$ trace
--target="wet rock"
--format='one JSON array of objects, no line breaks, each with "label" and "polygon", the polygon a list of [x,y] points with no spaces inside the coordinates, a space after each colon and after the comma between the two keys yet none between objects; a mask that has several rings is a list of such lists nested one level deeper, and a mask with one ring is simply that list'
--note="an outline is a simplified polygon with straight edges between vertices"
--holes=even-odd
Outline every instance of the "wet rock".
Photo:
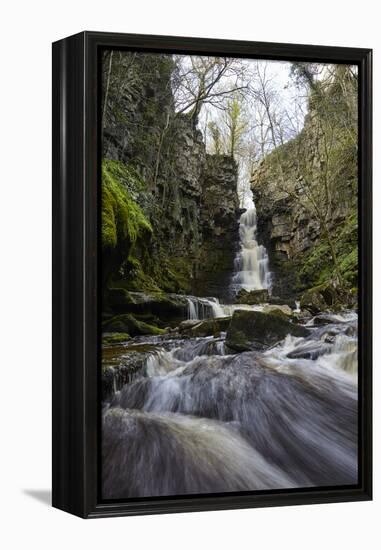
[{"label": "wet rock", "polygon": [[145,322],[137,319],[131,314],[122,314],[114,317],[104,322],[102,327],[105,332],[127,333],[132,336],[141,335],[157,335],[162,334],[166,331],[155,326]]},{"label": "wet rock", "polygon": [[293,314],[293,320],[294,322],[305,323],[308,321],[312,318],[312,314],[308,310],[304,309],[298,312],[294,311]]},{"label": "wet rock", "polygon": [[112,308],[116,310],[116,311],[126,309],[126,307],[134,303],[130,294],[126,289],[122,288],[110,288],[108,291],[108,302]]},{"label": "wet rock", "polygon": [[268,301],[269,297],[269,293],[267,289],[256,290],[248,291],[244,289],[241,289],[236,296],[235,303],[243,304],[254,305],[262,304]]},{"label": "wet rock", "polygon": [[201,324],[200,323],[200,320],[193,320],[189,319],[181,322],[177,330],[180,332],[188,331],[197,325]]},{"label": "wet rock", "polygon": [[287,305],[291,308],[295,308],[295,300],[291,299],[284,299],[278,296],[271,295],[267,300],[269,304],[274,305]]},{"label": "wet rock", "polygon": [[143,374],[147,359],[157,348],[153,345],[148,344],[142,345],[132,343],[127,345],[113,345],[102,349],[102,368],[101,377],[102,399],[106,400],[110,398],[126,384],[130,383]]},{"label": "wet rock", "polygon": [[162,293],[152,294],[140,292],[130,292],[123,288],[113,288],[109,290],[109,302],[115,312],[120,313],[128,313],[144,315],[151,315],[156,316],[165,321],[176,321],[184,319],[187,309],[187,301],[185,297],[180,295]]},{"label": "wet rock", "polygon": [[130,335],[127,333],[112,332],[108,333],[103,333],[102,336],[102,344],[106,345],[119,344],[127,341],[130,339]]},{"label": "wet rock", "polygon": [[226,345],[233,350],[237,351],[260,350],[275,344],[283,339],[288,335],[299,337],[306,337],[310,332],[305,328],[291,323],[271,313],[266,313],[254,311],[240,310],[235,311],[228,329],[226,339]]},{"label": "wet rock", "polygon": [[[307,359],[314,360],[323,355],[327,353],[331,350],[331,346],[327,345],[322,345],[321,342],[317,342],[308,342],[301,346],[296,348],[295,350],[287,354],[287,358],[298,359]],[[332,342],[326,342],[328,344]]]},{"label": "wet rock", "polygon": [[305,291],[301,298],[300,303],[301,308],[306,309],[314,315],[333,307],[337,300],[337,292],[330,284],[324,284]]},{"label": "wet rock", "polygon": [[293,310],[287,305],[266,305],[263,309],[263,313],[271,313],[280,317],[283,318],[287,319],[293,316]]},{"label": "wet rock", "polygon": [[228,328],[231,321],[231,316],[225,317],[210,319],[199,321],[194,325],[190,325],[190,329],[184,329],[182,333],[188,334],[189,336],[196,337],[219,336],[221,332],[225,332]]}]

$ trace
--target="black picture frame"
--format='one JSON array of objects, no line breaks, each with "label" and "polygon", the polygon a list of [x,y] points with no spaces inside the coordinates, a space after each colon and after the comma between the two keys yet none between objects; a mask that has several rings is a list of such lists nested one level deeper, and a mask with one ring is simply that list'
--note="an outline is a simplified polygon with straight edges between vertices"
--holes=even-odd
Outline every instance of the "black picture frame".
[{"label": "black picture frame", "polygon": [[[144,35],[91,32],[83,32],[53,43],[53,373],[53,506],[84,518],[290,505],[368,500],[372,499],[372,292],[371,270],[372,228],[371,214],[372,210],[372,50],[367,49]],[[359,486],[318,488],[305,490],[284,490],[255,493],[140,499],[128,502],[102,503],[99,499],[99,353],[99,320],[100,302],[98,288],[99,259],[98,242],[99,210],[99,153],[97,115],[99,104],[99,53],[102,48],[128,49],[149,52],[171,52],[258,58],[273,60],[291,60],[355,64],[359,69],[359,239],[360,247],[359,298]]]}]

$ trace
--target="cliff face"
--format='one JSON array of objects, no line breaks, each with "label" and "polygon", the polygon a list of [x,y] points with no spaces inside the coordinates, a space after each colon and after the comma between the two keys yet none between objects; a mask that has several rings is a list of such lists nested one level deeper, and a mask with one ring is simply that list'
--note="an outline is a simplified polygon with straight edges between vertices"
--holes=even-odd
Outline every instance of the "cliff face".
[{"label": "cliff face", "polygon": [[[324,112],[325,104],[318,110],[311,101],[310,108],[302,132],[294,139],[272,151],[261,163],[253,173],[251,185],[258,216],[258,239],[267,247],[274,284],[273,294],[288,298],[295,298],[304,290],[330,281],[349,289],[357,286],[357,151],[356,147],[357,127],[354,120],[350,120],[352,135],[348,130],[348,124],[340,125],[333,115],[328,122],[329,113]],[[340,109],[340,102],[336,101],[335,109]]]},{"label": "cliff face", "polygon": [[223,297],[229,284],[238,238],[239,206],[237,192],[237,165],[231,157],[206,155],[202,134],[187,114],[175,114],[170,83],[171,75],[171,60],[165,56],[140,56],[125,61],[133,87],[110,92],[110,108],[104,124],[103,143],[104,169],[122,194],[127,192],[129,201],[133,203],[138,226],[132,231],[128,226],[128,212],[126,220],[107,201],[107,178],[103,177],[103,222],[113,221],[118,238],[116,243],[103,238],[104,273],[108,286],[151,292],[159,291],[192,293],[202,296],[212,295]]},{"label": "cliff face", "polygon": [[216,296],[225,301],[229,301],[232,297],[230,293],[230,286],[232,274],[234,270],[234,260],[239,244],[238,230],[240,209],[236,190],[237,184],[237,166],[230,156],[207,155],[202,176],[202,183],[200,201],[200,216],[199,221],[202,237],[197,258],[197,264],[193,286],[194,295],[203,296]]}]

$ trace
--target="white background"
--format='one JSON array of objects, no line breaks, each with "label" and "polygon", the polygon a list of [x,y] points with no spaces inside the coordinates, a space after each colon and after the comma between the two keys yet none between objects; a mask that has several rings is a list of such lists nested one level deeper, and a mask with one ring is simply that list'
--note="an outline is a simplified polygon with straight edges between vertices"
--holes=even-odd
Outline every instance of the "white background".
[{"label": "white background", "polygon": [[[1,515],[0,540],[4,549],[23,548],[82,548],[95,549],[115,548],[205,550],[232,548],[300,549],[379,548],[381,512],[377,471],[374,502],[186,514],[83,521],[48,506],[51,471],[51,347],[50,342],[51,318],[51,178],[51,42],[82,30],[112,31],[349,46],[375,48],[375,100],[380,94],[380,24],[376,1],[300,0],[247,0],[141,0],[106,0],[14,1],[2,3],[1,27],[0,104],[1,154],[0,175],[1,299],[1,366],[0,497]],[[381,238],[380,191],[378,184],[380,161],[380,119],[378,111],[375,120],[375,250]],[[379,257],[375,256],[375,297],[379,302]],[[375,464],[380,459],[380,436],[376,433]],[[376,348],[380,321],[377,313],[375,319]],[[380,415],[380,404],[376,403],[375,420]],[[378,380],[377,353],[375,364],[376,384]]]}]

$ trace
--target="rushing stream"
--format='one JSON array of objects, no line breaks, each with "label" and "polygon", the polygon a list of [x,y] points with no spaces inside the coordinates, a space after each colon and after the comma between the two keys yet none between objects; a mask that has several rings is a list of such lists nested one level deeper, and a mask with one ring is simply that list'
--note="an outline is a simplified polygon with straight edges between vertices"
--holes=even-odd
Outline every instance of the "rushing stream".
[{"label": "rushing stream", "polygon": [[114,349],[114,364],[122,365],[131,349],[144,345],[146,351],[142,365],[130,382],[120,387],[114,386],[114,392],[104,404],[103,423],[103,495],[106,499],[288,488],[351,484],[357,483],[357,317],[353,312],[340,315],[321,315],[306,322],[310,334],[304,338],[288,337],[274,347],[263,352],[232,353],[224,344],[225,336],[182,339],[168,335],[152,337],[138,337]]},{"label": "rushing stream", "polygon": [[[290,335],[265,351],[234,353],[225,343],[226,333],[202,338],[182,337],[181,331],[160,336],[136,337],[120,345],[105,347],[103,356],[107,384],[103,412],[102,450],[103,498],[110,499],[245,491],[357,484],[357,317],[355,313],[345,312],[340,315],[324,314],[302,320],[309,335],[297,338]],[[252,195],[249,191],[246,198],[247,210],[241,215],[239,229],[241,248],[236,257],[232,291],[272,289],[267,250],[256,241],[257,220]],[[184,317],[189,326],[200,320],[232,316],[236,309],[262,311],[265,305],[221,304],[216,297],[187,296]],[[294,321],[302,315],[300,304],[295,302]]]}]

